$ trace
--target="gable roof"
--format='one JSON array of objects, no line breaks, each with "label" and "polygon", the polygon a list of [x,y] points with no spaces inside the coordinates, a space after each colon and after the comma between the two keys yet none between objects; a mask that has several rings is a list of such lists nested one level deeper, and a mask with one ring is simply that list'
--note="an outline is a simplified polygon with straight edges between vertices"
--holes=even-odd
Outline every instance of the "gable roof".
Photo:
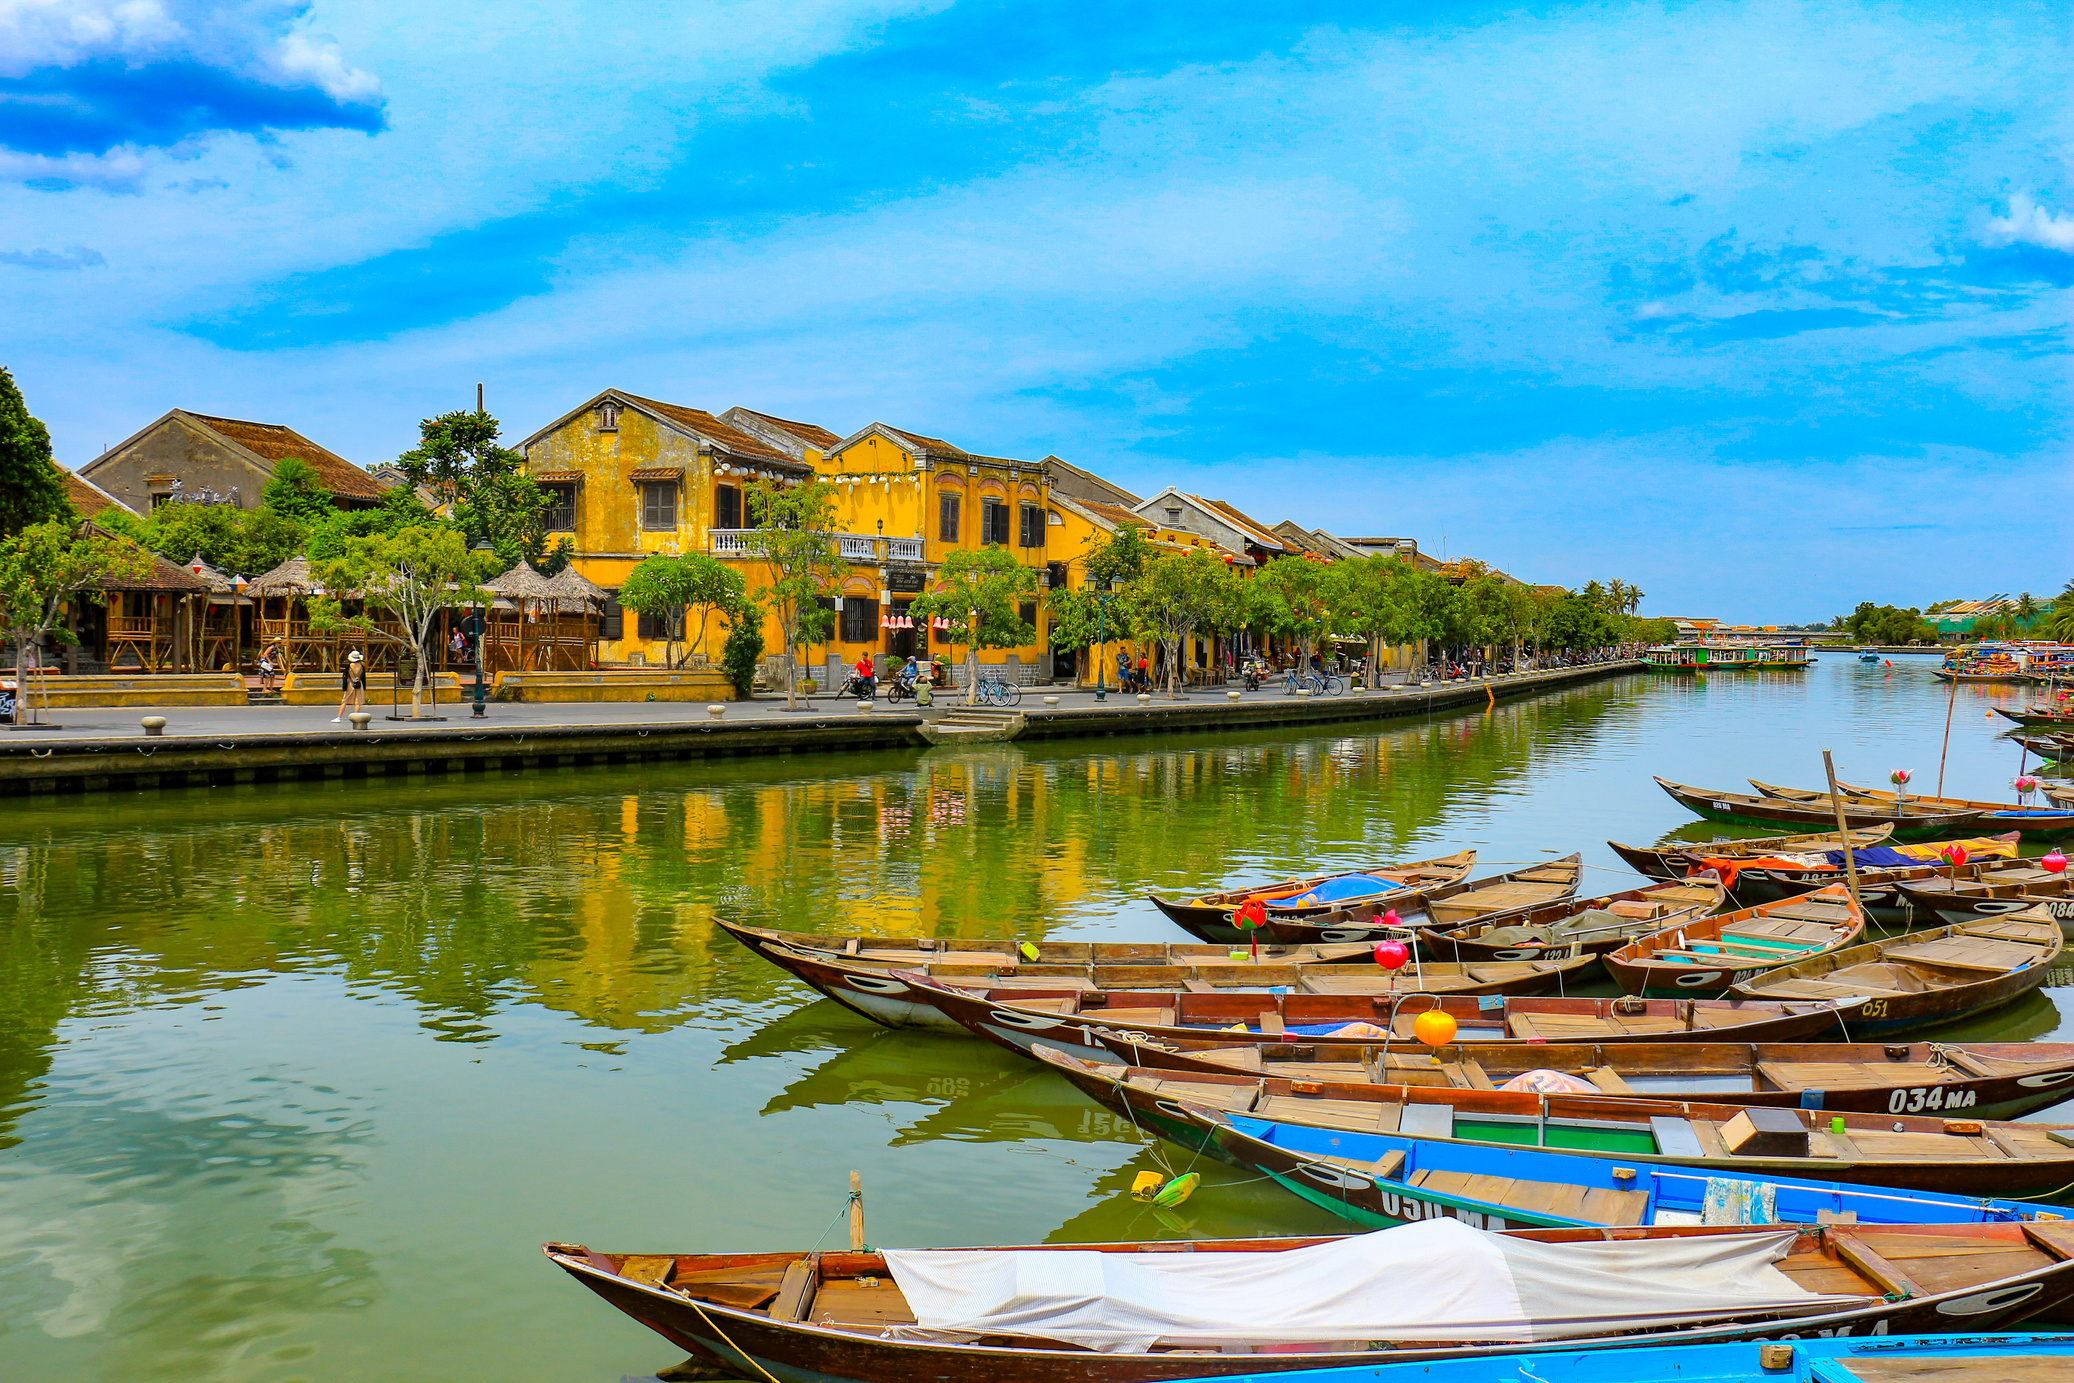
[{"label": "gable roof", "polygon": [[261,468],[270,473],[274,463],[294,456],[310,466],[324,487],[335,496],[366,500],[381,500],[389,488],[363,468],[345,460],[284,425],[268,424],[175,410],[173,411],[247,451],[264,463]]},{"label": "gable roof", "polygon": [[1272,529],[1238,510],[1227,502],[1194,497],[1200,503],[1222,515],[1241,531],[1264,547],[1279,548],[1285,546]]},{"label": "gable roof", "polygon": [[879,423],[887,430],[912,443],[926,453],[954,456],[963,456],[969,453],[945,440],[911,432]]},{"label": "gable roof", "polygon": [[766,442],[704,410],[642,397],[612,387],[570,410],[515,444],[514,449],[523,453],[536,442],[609,399],[635,409],[694,439],[702,440],[732,456],[760,463],[795,474],[811,474],[811,467]]},{"label": "gable roof", "polygon": [[840,436],[817,425],[786,419],[737,406],[719,414],[720,421],[759,438],[798,460],[804,460],[804,450],[810,447],[824,454],[843,442]]},{"label": "gable roof", "polygon": [[1051,474],[1053,492],[1062,491],[1077,498],[1090,499],[1113,505],[1128,507],[1141,502],[1139,497],[1100,477],[1055,455],[1047,455],[1040,464]]}]

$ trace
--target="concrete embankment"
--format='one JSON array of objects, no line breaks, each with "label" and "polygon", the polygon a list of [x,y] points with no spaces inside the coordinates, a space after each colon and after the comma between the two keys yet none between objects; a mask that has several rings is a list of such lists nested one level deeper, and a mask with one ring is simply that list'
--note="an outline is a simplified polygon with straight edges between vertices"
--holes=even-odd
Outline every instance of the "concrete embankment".
[{"label": "concrete embankment", "polygon": [[[468,720],[418,726],[382,720],[363,732],[343,728],[277,729],[256,711],[203,733],[69,735],[65,730],[8,732],[0,744],[0,796],[545,768],[743,755],[923,747],[921,715],[879,708],[866,715],[847,702],[823,701],[815,710],[786,714],[765,703],[731,706],[723,719],[584,720],[586,707],[553,707],[554,722],[514,724]],[[1042,688],[1025,693],[1023,739],[1224,731],[1363,721],[1465,711],[1575,683],[1635,671],[1639,663],[1623,662],[1449,684],[1303,699],[1263,690],[1231,701],[1221,688],[1198,689],[1182,702],[1117,697],[1097,706],[1084,694],[1063,695],[1059,707],[1044,705]]]}]

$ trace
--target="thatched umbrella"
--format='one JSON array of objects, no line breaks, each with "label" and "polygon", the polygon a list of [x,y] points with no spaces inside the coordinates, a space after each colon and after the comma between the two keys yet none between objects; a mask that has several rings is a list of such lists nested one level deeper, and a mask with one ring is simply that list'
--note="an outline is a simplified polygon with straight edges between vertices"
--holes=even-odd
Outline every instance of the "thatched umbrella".
[{"label": "thatched umbrella", "polygon": [[308,559],[299,554],[288,559],[273,569],[254,579],[248,584],[248,593],[256,597],[282,596],[291,597],[322,593],[324,587],[317,581]]},{"label": "thatched umbrella", "polygon": [[556,601],[588,610],[603,605],[609,598],[607,592],[586,578],[571,565],[566,565],[554,577],[546,579]]},{"label": "thatched umbrella", "polygon": [[505,599],[514,601],[525,600],[544,601],[554,599],[554,592],[548,578],[544,577],[525,560],[521,559],[514,567],[502,574],[481,583],[483,588]]}]

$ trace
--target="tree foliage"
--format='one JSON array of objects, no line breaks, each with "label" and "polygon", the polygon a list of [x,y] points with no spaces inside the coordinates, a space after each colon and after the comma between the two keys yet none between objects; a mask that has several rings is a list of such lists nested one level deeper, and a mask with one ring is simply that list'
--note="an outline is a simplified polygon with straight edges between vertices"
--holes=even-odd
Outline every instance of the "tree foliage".
[{"label": "tree foliage", "polygon": [[916,598],[909,606],[910,617],[927,619],[944,618],[952,625],[951,647],[964,643],[968,649],[967,704],[976,704],[979,648],[1017,648],[1035,641],[1035,629],[1022,616],[1021,608],[1037,591],[1036,571],[1022,565],[1008,548],[992,545],[978,549],[959,548],[949,553],[938,573],[938,589]]},{"label": "tree foliage", "polygon": [[637,564],[617,595],[621,606],[664,619],[667,664],[672,667],[679,665],[674,645],[684,641],[688,615],[696,614],[698,631],[697,648],[703,650],[707,627],[714,613],[724,614],[739,607],[747,598],[745,580],[737,568],[707,554],[697,553],[681,556],[651,555]]},{"label": "tree foliage", "polygon": [[316,471],[300,458],[288,457],[277,461],[261,492],[261,508],[306,527],[320,523],[336,512],[331,493],[322,483]]},{"label": "tree foliage", "polygon": [[0,367],[0,536],[16,534],[45,521],[77,519],[54,459],[48,432],[42,422],[29,413],[24,399],[9,371]]},{"label": "tree foliage", "polygon": [[[471,606],[488,599],[480,584],[498,571],[496,554],[472,552],[461,531],[449,524],[427,524],[343,542],[336,555],[312,567],[316,575],[330,590],[355,592],[368,606],[389,609],[404,626],[417,653],[412,695],[412,717],[419,717],[430,659],[428,647],[432,626],[442,610]],[[334,633],[350,632],[376,636],[376,626],[367,617],[346,618],[339,614],[335,596],[311,601],[311,627]]]},{"label": "tree foliage", "polygon": [[1148,562],[1140,578],[1131,584],[1119,603],[1123,617],[1132,628],[1158,640],[1164,648],[1170,698],[1181,696],[1183,642],[1191,635],[1226,631],[1240,626],[1248,609],[1239,581],[1229,564],[1211,552],[1199,550],[1161,555]]},{"label": "tree foliage", "polygon": [[507,570],[523,558],[549,576],[565,566],[573,547],[565,537],[551,553],[547,548],[544,520],[547,499],[540,486],[524,473],[524,457],[499,443],[500,429],[497,419],[480,410],[460,410],[422,421],[420,446],[402,454],[397,462],[413,486],[426,486],[438,495],[451,496],[451,515],[470,545],[485,537],[494,545],[501,570]]},{"label": "tree foliage", "polygon": [[[50,519],[27,527],[0,541],[0,625],[20,667],[27,650],[49,636],[66,645],[77,641],[63,621],[67,605],[75,600],[102,601],[101,582],[139,577],[153,568],[152,555],[130,540],[68,519]],[[19,723],[28,689],[23,685],[16,699],[16,718]]]},{"label": "tree foliage", "polygon": [[777,621],[785,644],[787,709],[797,708],[799,654],[807,644],[825,639],[831,631],[832,613],[818,601],[839,580],[844,568],[829,533],[834,523],[834,489],[828,483],[817,481],[790,487],[760,481],[748,487],[744,501],[753,526],[742,534],[745,551],[765,564],[767,583],[758,592],[759,601]]},{"label": "tree foliage", "polygon": [[1849,632],[1854,641],[1863,644],[1894,645],[1936,641],[1937,631],[1918,609],[1874,604],[1868,600],[1859,604],[1849,616],[1842,617],[1841,628]]},{"label": "tree foliage", "polygon": [[762,630],[762,610],[751,600],[746,598],[739,606],[728,612],[729,632],[722,649],[722,668],[738,696],[745,699],[751,696],[759,662],[765,646]]}]

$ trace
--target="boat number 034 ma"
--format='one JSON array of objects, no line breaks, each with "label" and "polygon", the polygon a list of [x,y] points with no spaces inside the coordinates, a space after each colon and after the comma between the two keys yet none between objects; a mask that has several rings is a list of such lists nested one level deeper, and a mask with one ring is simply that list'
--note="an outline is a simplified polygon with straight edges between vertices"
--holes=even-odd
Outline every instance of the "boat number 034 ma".
[{"label": "boat number 034 ma", "polygon": [[1955,1109],[1971,1107],[1976,1103],[1976,1092],[1968,1090],[1954,1090],[1947,1093],[1943,1087],[1897,1089],[1890,1095],[1889,1113],[1913,1113],[1925,1110]]}]

